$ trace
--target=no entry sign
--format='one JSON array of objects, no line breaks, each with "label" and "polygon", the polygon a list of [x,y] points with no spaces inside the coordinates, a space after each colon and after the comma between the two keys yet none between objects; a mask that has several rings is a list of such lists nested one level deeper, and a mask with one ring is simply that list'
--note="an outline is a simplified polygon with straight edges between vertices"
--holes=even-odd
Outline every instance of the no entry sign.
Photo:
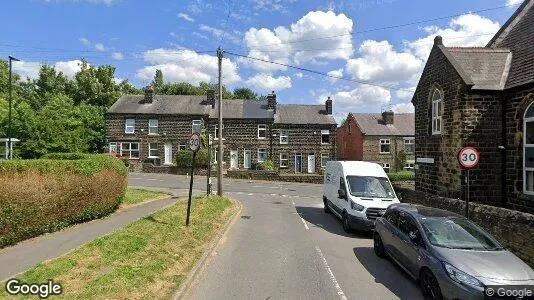
[{"label": "no entry sign", "polygon": [[461,166],[466,169],[471,169],[477,166],[479,162],[480,158],[480,154],[479,154],[478,150],[472,147],[465,147],[460,150],[458,156],[458,160]]}]

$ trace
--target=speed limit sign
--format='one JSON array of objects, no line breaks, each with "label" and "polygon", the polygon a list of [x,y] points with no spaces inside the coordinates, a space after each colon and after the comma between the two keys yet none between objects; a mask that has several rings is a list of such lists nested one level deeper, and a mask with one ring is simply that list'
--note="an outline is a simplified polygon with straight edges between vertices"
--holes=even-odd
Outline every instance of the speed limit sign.
[{"label": "speed limit sign", "polygon": [[480,158],[480,153],[475,148],[471,147],[466,147],[461,149],[458,155],[458,160],[461,166],[466,169],[471,169],[477,166],[479,162]]},{"label": "speed limit sign", "polygon": [[201,141],[200,135],[198,133],[194,133],[190,136],[189,141],[189,148],[192,152],[196,152],[200,149]]}]

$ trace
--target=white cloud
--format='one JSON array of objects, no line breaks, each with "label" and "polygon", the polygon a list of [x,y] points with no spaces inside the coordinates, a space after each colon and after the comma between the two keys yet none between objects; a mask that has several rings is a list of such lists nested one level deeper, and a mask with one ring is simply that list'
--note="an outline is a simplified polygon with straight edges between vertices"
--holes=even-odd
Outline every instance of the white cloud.
[{"label": "white cloud", "polygon": [[94,46],[97,51],[106,51],[106,47],[101,43],[96,43]]},{"label": "white cloud", "polygon": [[[353,52],[351,36],[353,21],[344,14],[336,14],[331,11],[311,11],[288,28],[280,26],[272,30],[265,28],[250,28],[245,34],[244,40],[249,50],[248,56],[264,59],[281,63],[293,63],[300,64],[311,61],[322,62],[321,60],[349,59]],[[257,70],[266,71],[284,70],[284,67],[256,61],[245,60],[241,61]],[[337,36],[326,40],[321,38],[329,36]]]},{"label": "white cloud", "polygon": [[459,46],[463,47],[480,46],[484,46],[500,28],[500,24],[489,19],[475,14],[466,14],[453,19],[451,21],[448,28],[440,28],[436,26],[430,26],[423,28],[428,35],[426,37],[413,41],[405,42],[406,47],[414,54],[421,59],[427,60],[433,44],[435,36],[439,35],[443,37],[444,46]]},{"label": "white cloud", "polygon": [[[121,0],[85,0],[86,2],[94,4],[103,4],[107,6],[110,6],[120,1]],[[41,0],[47,3],[54,3],[69,2],[73,3],[78,2],[83,2],[79,0]]]},{"label": "white cloud", "polygon": [[507,6],[513,6],[518,5],[522,3],[523,3],[524,0],[507,0],[506,3]]},{"label": "white cloud", "polygon": [[364,85],[361,85],[353,89],[338,91],[334,93],[323,93],[318,97],[317,102],[322,104],[327,97],[330,95],[333,101],[333,106],[336,118],[345,117],[350,112],[361,112],[368,108],[375,109],[382,105],[390,103],[391,99],[391,94],[389,90],[380,87]]},{"label": "white cloud", "polygon": [[280,91],[291,87],[292,86],[291,82],[291,78],[288,76],[283,76],[275,77],[269,74],[263,73],[259,73],[245,81],[248,86],[256,90],[259,90],[263,92]]},{"label": "white cloud", "polygon": [[413,89],[408,89],[398,90],[396,93],[396,97],[400,99],[410,99],[412,98],[415,91],[415,88],[411,88]]},{"label": "white cloud", "polygon": [[[327,75],[332,76],[334,77],[329,77],[328,80],[332,83],[338,82],[339,78],[343,77],[343,69],[341,68],[342,69],[333,70],[327,73]],[[335,78],[336,77],[338,78]]]},{"label": "white cloud", "polygon": [[74,78],[75,74],[81,70],[82,61],[80,60],[73,60],[69,61],[64,61],[56,62],[54,66],[57,71],[61,72],[69,78]]},{"label": "white cloud", "polygon": [[[36,62],[31,62],[19,61],[17,62],[13,62],[13,71],[19,75],[24,78],[37,79],[39,76],[39,72],[43,64]],[[57,62],[53,65],[57,72],[61,72],[67,77],[72,79],[75,75],[81,68],[81,60],[73,60],[71,61],[61,61]]]},{"label": "white cloud", "polygon": [[304,74],[301,72],[297,72],[299,73],[295,73],[294,76],[297,78],[303,78]]},{"label": "white cloud", "polygon": [[412,103],[400,103],[392,106],[391,109],[396,113],[413,113],[414,111],[414,107]]},{"label": "white cloud", "polygon": [[112,54],[112,58],[116,60],[123,60],[124,58],[124,57],[123,53],[119,52],[115,52],[113,53]]},{"label": "white cloud", "polygon": [[201,24],[199,28],[202,31],[211,33],[215,38],[222,39],[227,39],[231,42],[235,44],[240,44],[241,40],[233,34],[228,31],[223,30],[212,27],[207,25]]},{"label": "white cloud", "polygon": [[91,44],[91,42],[86,38],[83,37],[78,40],[83,44],[87,46],[90,46]]},{"label": "white cloud", "polygon": [[[217,57],[206,54],[199,54],[191,50],[175,49],[166,49],[160,48],[147,51],[143,54],[144,60],[151,64],[138,70],[136,75],[139,79],[149,81],[154,77],[156,69],[162,69],[165,82],[186,82],[197,85],[202,81],[207,82],[215,82],[218,76]],[[222,64],[223,76],[223,84],[231,84],[242,80],[237,73],[237,65],[227,58],[223,58]]]},{"label": "white cloud", "polygon": [[183,13],[179,13],[177,16],[180,18],[185,20],[189,22],[195,22],[195,20],[187,14]]}]

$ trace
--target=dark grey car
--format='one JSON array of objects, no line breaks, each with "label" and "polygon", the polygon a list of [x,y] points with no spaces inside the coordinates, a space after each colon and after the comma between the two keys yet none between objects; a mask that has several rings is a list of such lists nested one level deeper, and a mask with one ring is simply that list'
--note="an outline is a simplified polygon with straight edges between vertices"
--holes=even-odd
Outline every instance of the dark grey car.
[{"label": "dark grey car", "polygon": [[404,204],[394,204],[389,207],[382,218],[378,218],[375,225],[374,242],[375,253],[380,257],[389,257],[398,264],[411,276],[420,283],[421,289],[425,299],[488,299],[484,294],[490,294],[492,286],[499,285],[510,286],[514,285],[529,286],[531,290],[534,283],[534,271],[527,265],[513,254],[502,247],[494,238],[481,228],[462,216],[443,210],[416,205]]}]

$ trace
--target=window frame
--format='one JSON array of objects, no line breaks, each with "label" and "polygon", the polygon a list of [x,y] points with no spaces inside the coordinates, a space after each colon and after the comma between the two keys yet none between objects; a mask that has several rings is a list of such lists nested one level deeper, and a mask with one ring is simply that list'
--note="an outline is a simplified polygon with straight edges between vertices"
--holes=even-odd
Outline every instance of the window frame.
[{"label": "window frame", "polygon": [[[135,119],[131,118],[127,118],[129,119],[125,119],[125,134],[135,134]],[[127,121],[130,121],[134,124],[128,125],[129,122]],[[128,130],[128,128],[131,128],[131,131]]]},{"label": "window frame", "polygon": [[[140,143],[138,142],[122,142],[117,144],[121,145],[118,147],[120,148],[119,151],[120,156],[123,157],[123,144],[128,144],[128,148],[129,147],[127,151],[129,152],[128,159],[140,159]],[[138,157],[132,157],[132,144],[137,144],[137,149],[133,151],[138,153]]]},{"label": "window frame", "polygon": [[187,144],[182,144],[180,143],[178,147],[178,151],[187,151]]},{"label": "window frame", "polygon": [[[289,154],[285,153],[280,153],[279,157],[280,159],[280,160],[279,164],[280,168],[289,168]],[[285,159],[281,157],[284,155],[287,157]],[[281,162],[284,162],[285,160],[285,165]]]},{"label": "window frame", "polygon": [[[326,153],[321,153],[320,158],[321,158],[320,163],[321,161],[321,167],[324,168],[326,167],[326,163],[330,160],[330,154]],[[323,158],[325,158],[325,157],[329,160],[325,161],[327,162],[323,164]]]},{"label": "window frame", "polygon": [[409,162],[407,162],[403,168],[403,170],[408,171],[413,171],[415,168],[415,163]]},{"label": "window frame", "polygon": [[[218,135],[218,124],[215,124],[214,127],[214,136],[213,140],[216,141],[218,141],[219,140]],[[223,131],[222,134],[222,138],[223,142],[225,140],[224,135],[224,129],[225,127],[223,122],[222,127]]]},{"label": "window frame", "polygon": [[[258,124],[257,127],[257,138],[263,140],[267,138],[267,124]],[[264,132],[264,136],[262,138],[260,135],[260,131],[262,131]]]},{"label": "window frame", "polygon": [[[440,89],[436,88],[435,87],[431,95],[431,127],[432,135],[440,135],[442,131],[443,127],[442,121],[443,115],[443,93]],[[439,97],[436,101],[434,96],[437,92],[439,95]],[[436,121],[439,121],[439,128],[436,128]]]},{"label": "window frame", "polygon": [[[330,134],[330,130],[321,130],[321,145],[329,145],[331,143]],[[323,138],[324,136],[328,136],[328,142],[323,142]]]},{"label": "window frame", "polygon": [[[199,133],[199,135],[202,131],[202,120],[200,119],[193,119],[192,122],[192,132],[190,133]],[[199,130],[197,131],[195,131],[195,127],[198,126],[199,126]],[[195,124],[196,123],[198,124]]]},{"label": "window frame", "polygon": [[[159,152],[158,143],[156,142],[149,142],[148,145],[148,157],[146,158],[159,158]],[[155,151],[156,151],[156,155],[151,155],[152,153],[150,152]],[[151,147],[154,145],[156,145],[156,147],[154,148]]]},{"label": "window frame", "polygon": [[[148,128],[148,134],[151,135],[155,135],[159,134],[159,123],[158,119],[149,119]],[[155,121],[156,123],[156,125],[151,124],[152,121]],[[155,132],[153,132],[152,133],[151,128],[155,128]]]},{"label": "window frame", "polygon": [[[406,150],[407,154],[415,154],[415,137],[405,137],[403,138],[404,144],[404,149]],[[407,145],[413,145],[413,151],[411,152],[408,151],[408,149]]]},{"label": "window frame", "polygon": [[526,149],[529,148],[534,148],[534,144],[527,144],[527,123],[534,122],[534,117],[530,117],[526,118],[526,116],[528,112],[531,108],[534,109],[534,108],[533,104],[530,104],[525,111],[523,118],[523,166],[522,164],[523,170],[523,193],[526,195],[534,195],[534,190],[532,191],[528,191],[527,188],[527,172],[534,172],[534,168],[532,167],[527,168],[526,163]]},{"label": "window frame", "polygon": [[[391,154],[391,139],[387,138],[381,138],[379,142],[380,147],[379,152],[381,154]],[[387,145],[389,148],[388,147],[388,152],[384,152],[382,151],[382,147],[383,145]]]},{"label": "window frame", "polygon": [[[121,143],[113,142],[109,142],[108,145],[108,153],[112,154],[112,153],[116,154],[120,154],[120,146],[119,144]],[[115,151],[113,151],[111,150],[112,146],[113,145],[115,149]]]},{"label": "window frame", "polygon": [[[288,134],[289,134],[288,130],[281,129],[279,133],[280,135],[279,140],[280,144],[287,145],[289,141]],[[285,141],[282,140],[285,138]]]},{"label": "window frame", "polygon": [[382,163],[382,167],[386,173],[389,173],[390,171],[390,167],[392,166],[388,163]]},{"label": "window frame", "polygon": [[[257,161],[258,163],[262,163],[268,160],[268,156],[267,149],[265,148],[258,148],[257,151]],[[265,159],[260,161],[260,150],[264,150],[261,152],[265,152]]]}]

